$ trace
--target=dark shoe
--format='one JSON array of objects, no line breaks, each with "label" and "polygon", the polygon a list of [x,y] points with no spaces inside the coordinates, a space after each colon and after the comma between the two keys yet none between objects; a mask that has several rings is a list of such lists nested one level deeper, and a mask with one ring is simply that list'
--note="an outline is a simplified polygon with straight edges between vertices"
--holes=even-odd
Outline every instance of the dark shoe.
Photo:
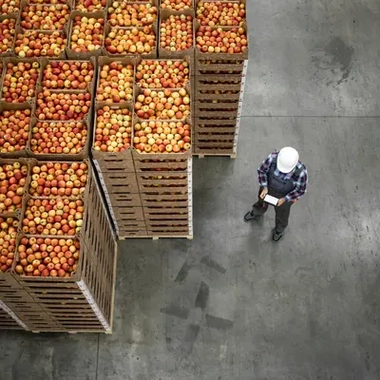
[{"label": "dark shoe", "polygon": [[283,237],[284,233],[285,232],[279,232],[275,230],[272,237],[273,241],[277,242]]},{"label": "dark shoe", "polygon": [[252,211],[250,211],[246,213],[244,217],[244,220],[247,222],[255,219],[259,217],[257,216],[255,216]]}]

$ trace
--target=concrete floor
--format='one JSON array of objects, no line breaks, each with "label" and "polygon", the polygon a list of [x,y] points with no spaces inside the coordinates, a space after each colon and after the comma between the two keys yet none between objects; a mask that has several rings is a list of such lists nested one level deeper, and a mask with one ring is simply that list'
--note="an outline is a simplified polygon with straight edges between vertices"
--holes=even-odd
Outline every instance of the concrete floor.
[{"label": "concrete floor", "polygon": [[[380,258],[379,253],[380,221],[380,154],[379,100],[380,96],[380,3],[376,0],[250,0],[249,5],[251,52],[238,158],[194,160],[195,241],[172,240],[160,241],[127,241],[120,244],[114,330],[114,335],[31,335],[19,332],[0,333],[0,379],[5,380],[96,380],[291,380],[316,379],[345,380],[380,380]],[[298,148],[310,174],[309,193],[292,210],[290,226],[284,239],[277,245],[269,238],[274,222],[273,209],[261,223],[244,224],[242,218],[254,200],[257,190],[255,171],[259,163],[271,150],[289,144]]]}]

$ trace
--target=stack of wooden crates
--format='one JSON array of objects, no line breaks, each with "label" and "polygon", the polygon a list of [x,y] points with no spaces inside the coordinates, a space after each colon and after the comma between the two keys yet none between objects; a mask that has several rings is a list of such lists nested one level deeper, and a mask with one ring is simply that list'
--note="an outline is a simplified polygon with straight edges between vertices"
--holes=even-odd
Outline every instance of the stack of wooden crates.
[{"label": "stack of wooden crates", "polygon": [[[248,57],[249,51],[248,47],[244,52],[235,54],[202,52],[199,48],[195,47],[194,60],[194,139],[193,143],[194,149],[194,155],[201,157],[208,156],[228,156],[236,159],[239,131],[242,113],[242,105],[248,65]],[[207,16],[199,15],[197,11],[197,18],[194,22],[195,34],[200,26],[200,21]],[[217,5],[229,5],[238,3],[246,6],[245,0],[239,0],[231,2],[218,2]],[[248,33],[245,16],[244,15],[241,26],[245,29],[248,39]],[[201,0],[195,0],[196,11],[201,4]],[[211,28],[217,29],[222,27],[218,23]],[[222,29],[230,30],[230,27],[223,26]]]},{"label": "stack of wooden crates", "polygon": [[[78,236],[59,236],[60,239],[69,239],[78,240],[80,245],[80,252],[79,261],[75,272],[70,278],[31,276],[15,273],[15,267],[19,260],[17,250],[11,270],[0,274],[0,328],[20,328],[34,332],[111,332],[117,255],[117,244],[102,196],[94,175],[94,171],[90,169],[89,177],[83,198],[84,202],[84,211],[83,226]],[[16,219],[23,220],[26,206],[26,202]],[[30,238],[30,235],[24,235],[20,233],[17,238],[17,246],[23,236]],[[32,167],[46,163],[32,160]],[[58,236],[40,236],[51,239]],[[24,198],[30,197],[26,191]]]},{"label": "stack of wooden crates", "polygon": [[200,157],[207,156],[229,156],[232,158],[236,158],[239,131],[241,119],[242,105],[248,60],[242,55],[241,60],[234,56],[226,54],[216,60],[211,54],[197,53],[195,63],[195,71],[196,75],[195,79],[194,134],[194,154]]},{"label": "stack of wooden crates", "polygon": [[[132,118],[127,127],[132,127],[131,139],[131,146],[119,152],[108,152],[92,149],[92,160],[95,167],[116,232],[119,239],[136,238],[157,238],[175,237],[192,239],[193,235],[192,194],[192,151],[153,154],[149,153],[140,153],[133,147],[134,125],[140,121],[132,111],[137,95],[141,90],[136,82],[134,85],[134,94],[132,102],[122,101],[118,103],[102,102],[96,103],[94,129],[97,129],[97,114],[104,106],[109,107],[111,113],[127,108]],[[136,72],[136,66],[142,59],[125,59],[99,57],[99,72],[103,65],[116,62],[124,66],[133,65]],[[187,85],[187,89],[191,98],[192,92],[191,85]],[[192,124],[190,119],[176,120],[182,122]],[[158,120],[148,120],[153,122]]]},{"label": "stack of wooden crates", "polygon": [[191,152],[180,154],[141,154],[131,149],[117,153],[93,152],[93,161],[102,186],[111,216],[119,239],[145,237],[179,237],[192,238],[192,159]]}]

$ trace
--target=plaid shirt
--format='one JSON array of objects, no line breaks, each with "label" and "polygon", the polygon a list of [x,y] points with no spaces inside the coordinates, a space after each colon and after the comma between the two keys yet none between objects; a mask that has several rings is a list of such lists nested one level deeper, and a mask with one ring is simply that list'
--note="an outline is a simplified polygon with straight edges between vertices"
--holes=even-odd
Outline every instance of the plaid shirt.
[{"label": "plaid shirt", "polygon": [[[293,183],[294,181],[295,188],[292,192],[288,193],[285,198],[286,201],[294,201],[302,197],[306,193],[306,189],[308,181],[308,175],[306,167],[299,161],[297,164],[295,169],[289,173],[286,174],[281,172],[276,168],[274,174],[279,177],[283,179],[290,179],[294,173],[295,170],[298,169],[303,168],[298,178],[295,177]],[[258,180],[261,187],[268,187],[267,175],[269,171],[271,165],[274,160],[278,155],[278,152],[273,152],[266,158],[258,169]]]}]

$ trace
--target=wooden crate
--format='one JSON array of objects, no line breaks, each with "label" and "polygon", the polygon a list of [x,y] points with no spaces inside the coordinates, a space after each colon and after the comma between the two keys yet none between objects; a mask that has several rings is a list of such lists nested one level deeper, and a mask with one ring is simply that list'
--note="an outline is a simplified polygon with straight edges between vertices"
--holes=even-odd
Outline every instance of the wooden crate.
[{"label": "wooden crate", "polygon": [[[215,53],[203,52],[195,45],[195,61],[201,60],[203,61],[207,60],[211,60],[228,61],[226,62],[235,61],[243,61],[248,59],[249,53],[249,37],[246,22],[245,22],[240,26],[245,29],[245,33],[247,38],[247,48],[244,52],[240,53],[232,53],[234,54],[226,53]],[[195,35],[201,25],[197,19],[194,22]],[[216,25],[212,27],[212,30],[222,29],[227,30],[231,27],[221,26],[216,26]]]},{"label": "wooden crate", "polygon": [[187,205],[184,207],[145,207],[144,210],[145,219],[148,226],[152,222],[156,222],[171,223],[175,221],[185,220],[186,222],[188,219],[188,213],[189,211]]},{"label": "wooden crate", "polygon": [[155,172],[149,172],[137,173],[137,178],[140,194],[148,194],[152,192],[156,192],[163,193],[167,192],[176,194],[188,192],[188,181],[189,173],[185,172],[172,172],[168,171],[164,172]]},{"label": "wooden crate", "polygon": [[[166,61],[179,62],[186,62],[188,65],[189,72],[185,79],[186,79],[183,84],[185,87],[194,75],[194,54],[193,54],[189,56],[187,56],[183,59],[155,59],[154,62],[159,63],[157,64],[168,62]],[[141,56],[137,58],[136,63],[135,77],[141,75],[139,68],[140,65],[146,64],[146,62],[151,60],[147,60],[142,56]],[[142,79],[136,78],[136,85],[140,87],[141,88],[148,88],[152,89],[154,88],[147,83],[142,81]],[[183,85],[179,83],[180,87]],[[156,87],[157,89],[160,87]]]},{"label": "wooden crate", "polygon": [[221,144],[230,143],[232,147],[233,146],[234,138],[234,131],[232,132],[224,131],[223,129],[219,129],[219,130],[211,132],[197,132],[195,135],[195,139],[198,147],[208,143],[217,144],[220,142]]},{"label": "wooden crate", "polygon": [[109,194],[132,193],[130,194],[138,193],[138,184],[135,172],[131,172],[120,170],[115,170],[113,171],[98,171],[97,174],[98,174],[100,183],[104,191]]},{"label": "wooden crate", "polygon": [[[25,291],[32,297],[34,303],[10,303],[9,305],[20,319],[33,331],[68,331],[111,332],[112,316],[112,309],[115,275],[115,267],[117,251],[117,245],[111,230],[104,230],[106,221],[99,219],[88,225],[88,229],[81,240],[80,245],[80,254],[78,267],[75,273],[70,278],[21,276],[14,273],[14,277]],[[33,318],[39,314],[45,323],[35,324]],[[96,203],[93,208],[96,216]]]},{"label": "wooden crate", "polygon": [[10,272],[2,273],[0,271],[0,300],[7,304],[10,303],[30,303],[34,301],[32,297],[27,293],[13,276]]},{"label": "wooden crate", "polygon": [[21,302],[17,303],[13,302],[4,303],[18,319],[25,325],[25,329],[30,331],[37,332],[52,329],[56,330],[59,328],[57,325],[43,308],[37,303],[34,301],[31,303],[27,303]]},{"label": "wooden crate", "polygon": [[176,207],[188,207],[189,196],[188,193],[176,195],[174,194],[166,195],[161,194],[153,195],[145,194],[141,195],[141,203],[145,210],[146,208],[165,207],[169,208]]},{"label": "wooden crate", "polygon": [[195,117],[198,111],[209,110],[215,110],[217,113],[219,110],[232,109],[230,110],[239,108],[239,103],[238,99],[228,100],[215,100],[201,99],[203,100],[198,100],[196,101],[194,106],[195,110]]},{"label": "wooden crate", "polygon": [[219,60],[217,55],[212,59],[203,59],[199,58],[195,60],[195,69],[194,67],[195,76],[216,75],[243,75],[245,66],[248,66],[248,60],[240,60],[236,59],[224,60]]},{"label": "wooden crate", "polygon": [[28,329],[26,325],[5,305],[1,300],[0,303],[0,330],[22,330],[22,329],[26,330]]},{"label": "wooden crate", "polygon": [[[81,63],[87,63],[92,65],[94,72],[91,82],[87,86],[86,88],[80,91],[91,93],[93,99],[94,90],[95,92],[96,74],[97,63],[95,57],[91,57],[87,60],[73,59],[75,60],[57,60],[43,57],[38,60],[41,62],[41,76],[40,85],[44,88],[45,71],[46,71],[48,65],[54,62],[60,63],[61,62],[70,64],[78,62]],[[73,90],[73,88],[68,88],[64,86],[55,89],[56,92]]]},{"label": "wooden crate", "polygon": [[[12,22],[13,20],[15,26],[17,26],[20,12],[19,10],[15,10],[14,12],[7,14],[0,14],[0,23],[4,22],[5,20],[12,19]],[[15,55],[14,49],[15,49],[16,34],[15,30],[12,34],[12,40],[11,47],[4,52],[0,52],[0,58],[10,57],[14,57]],[[1,62],[0,65],[0,79],[2,74],[1,67]],[[19,2],[18,7],[19,8],[20,7],[20,3]]]},{"label": "wooden crate", "polygon": [[[155,19],[152,24],[148,26],[143,27],[137,27],[138,30],[143,30],[147,27],[149,28],[149,35],[155,35],[155,45],[151,52],[147,54],[131,53],[120,54],[118,53],[113,54],[109,52],[103,43],[104,47],[102,53],[103,56],[114,58],[134,57],[136,58],[140,57],[144,59],[156,59],[158,56],[157,43],[159,30],[158,29],[158,23]],[[120,29],[130,30],[130,32],[132,28],[119,27],[117,26],[114,27],[107,23],[105,25],[105,31],[104,35],[106,41],[111,31],[117,33]]]},{"label": "wooden crate", "polygon": [[[241,118],[239,117],[228,119],[220,119],[207,116],[209,117],[199,117],[195,119],[194,144],[194,149],[193,154],[202,158],[206,156],[226,156],[232,158],[236,158]],[[239,105],[239,112],[241,112],[241,102]]]},{"label": "wooden crate", "polygon": [[191,159],[191,152],[190,150],[184,153],[162,154],[141,154],[133,150],[133,156],[136,172],[164,171],[187,171],[189,166],[189,159]]},{"label": "wooden crate", "polygon": [[160,237],[177,236],[185,237],[190,239],[193,235],[192,231],[192,227],[187,220],[174,220],[169,223],[167,223],[160,221],[154,222],[150,222],[147,226],[147,235],[152,236]]},{"label": "wooden crate", "polygon": [[[30,129],[32,126],[33,121],[32,120],[32,114],[30,115],[29,132],[28,138],[26,141],[24,148],[20,150],[16,150],[12,152],[1,152],[1,148],[3,148],[4,147],[0,146],[0,157],[3,158],[26,158],[28,155],[27,151],[27,147],[30,136]],[[32,104],[31,102],[27,102],[23,104],[9,103],[2,102],[0,105],[0,114],[2,114],[7,111],[14,112],[18,110],[30,110],[31,113],[32,111]],[[1,79],[1,74],[0,77]]]},{"label": "wooden crate", "polygon": [[101,30],[103,37],[102,46],[98,49],[91,51],[80,52],[76,52],[72,50],[71,41],[72,33],[74,28],[75,20],[78,16],[81,17],[88,17],[88,13],[79,11],[78,10],[74,10],[70,13],[70,17],[68,27],[68,34],[67,32],[68,37],[67,41],[66,52],[67,57],[71,60],[85,60],[89,59],[93,57],[98,57],[103,54],[104,39],[105,27],[105,23],[107,16],[105,10],[98,10],[91,13],[91,17],[97,19],[103,19],[104,23]]},{"label": "wooden crate", "polygon": [[[135,89],[134,88],[135,85],[134,74],[137,58],[135,57],[112,58],[107,56],[100,56],[98,59],[98,65],[99,69],[97,75],[97,85],[95,97],[96,110],[100,109],[99,108],[99,103],[101,106],[108,105],[116,107],[127,103],[129,105],[128,109],[133,109],[134,101],[135,98],[134,93]],[[113,63],[121,64],[124,69],[129,65],[133,65],[133,74],[131,86],[132,92],[132,100],[121,100],[117,104],[108,99],[106,100],[99,99],[99,87],[101,82],[100,73],[105,65],[109,65]]]},{"label": "wooden crate", "polygon": [[[157,170],[158,171],[166,171],[173,170],[184,171],[188,170],[188,161],[191,157],[191,145],[189,150],[179,152],[161,153],[141,153],[134,148],[132,150],[132,156],[134,163],[135,171],[140,172]],[[181,123],[189,128],[189,136],[190,138],[188,143],[192,144],[191,137],[193,127],[191,118],[188,117],[181,121],[177,120],[172,121],[176,123]],[[136,117],[133,120],[133,131],[137,122],[143,122]],[[158,120],[150,120],[149,123],[156,123]],[[193,103],[191,100],[191,107],[193,113]]]},{"label": "wooden crate", "polygon": [[[12,159],[6,159],[0,158],[0,166],[7,165],[9,164],[12,165],[16,162],[18,162],[22,165],[27,165],[28,167],[28,171],[26,175],[24,177],[26,181],[25,183],[24,190],[28,189],[29,184],[31,179],[31,168],[30,161],[24,158]],[[7,217],[14,217],[18,219],[20,219],[22,203],[20,203],[18,208],[14,211],[7,211],[9,210],[0,211],[0,216]],[[1,185],[1,180],[0,183]]]},{"label": "wooden crate", "polygon": [[[135,171],[132,158],[132,152],[131,148],[118,152],[105,152],[94,149],[95,139],[95,132],[93,135],[92,147],[91,150],[92,160],[98,172],[103,172],[120,171],[129,172],[133,173]],[[106,106],[114,110],[128,109],[131,113],[134,107],[128,102],[122,102],[117,104],[104,102],[97,102],[95,109],[94,116],[94,129],[97,125],[97,114],[99,110]],[[133,136],[130,137],[133,139]],[[131,125],[132,127],[132,120]]]},{"label": "wooden crate", "polygon": [[[168,9],[160,9],[160,24],[158,30],[157,36],[158,42],[157,41],[158,51],[158,55],[160,59],[184,59],[189,56],[192,62],[194,59],[195,32],[194,27],[194,21],[195,13],[193,8],[189,8],[179,11]],[[178,17],[182,15],[191,16],[193,21],[192,22],[192,29],[193,45],[189,49],[178,51],[179,50],[172,51],[168,49],[161,48],[160,43],[161,41],[160,30],[162,26],[162,22],[169,19],[171,15],[172,16]]]},{"label": "wooden crate", "polygon": [[107,205],[110,207],[116,207],[120,208],[129,207],[141,207],[142,205],[141,201],[140,194],[136,193],[127,193],[121,192],[119,193],[104,193]]},{"label": "wooden crate", "polygon": [[49,121],[45,122],[41,120],[34,120],[32,126],[38,127],[43,124],[49,124],[50,128],[55,128],[58,123],[62,124],[66,127],[76,125],[80,125],[83,132],[87,132],[86,138],[82,148],[79,152],[75,154],[69,153],[41,153],[33,151],[36,148],[32,148],[32,144],[38,145],[34,142],[35,138],[33,133],[31,130],[30,138],[27,147],[27,153],[29,157],[32,157],[38,160],[44,160],[53,161],[66,160],[75,161],[80,160],[87,159],[89,155],[89,149],[91,141],[89,136],[90,132],[89,124],[88,119],[91,115],[87,115],[83,120],[79,121]]}]

